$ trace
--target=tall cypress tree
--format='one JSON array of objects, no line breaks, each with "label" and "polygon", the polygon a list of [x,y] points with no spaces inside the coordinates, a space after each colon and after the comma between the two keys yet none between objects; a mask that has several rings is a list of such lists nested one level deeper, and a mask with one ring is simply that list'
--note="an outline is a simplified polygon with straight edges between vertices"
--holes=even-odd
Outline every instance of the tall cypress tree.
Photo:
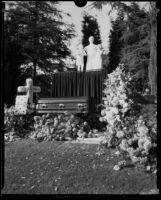
[{"label": "tall cypress tree", "polygon": [[132,71],[135,75],[137,85],[136,86],[140,91],[144,90],[148,83],[148,69],[150,54],[150,33],[149,14],[142,9],[140,9],[137,3],[132,3],[129,10],[128,17],[126,21],[126,25],[122,35],[122,40],[124,44],[124,46],[122,49],[121,58],[121,62],[125,63],[128,67],[129,71]]},{"label": "tall cypress tree", "polygon": [[[85,13],[83,17],[82,26],[82,30],[83,36],[82,41],[83,47],[87,46],[89,44],[89,40],[88,40],[90,36],[93,36],[94,38],[94,42],[96,45],[101,43],[101,39],[99,27],[97,20],[97,19],[92,16],[89,15]],[[84,56],[84,69],[86,68],[87,56]]]},{"label": "tall cypress tree", "polygon": [[101,39],[99,27],[97,20],[97,19],[92,16],[91,16],[87,14],[86,13],[83,17],[82,26],[82,30],[83,36],[82,43],[84,47],[88,45],[89,43],[88,39],[89,39],[90,36],[93,36],[94,38],[94,42],[95,44],[99,44],[101,43]]},{"label": "tall cypress tree", "polygon": [[[142,35],[149,33],[149,29],[150,31],[150,39],[149,37],[142,39],[142,46],[144,46],[144,52],[145,52],[141,59],[142,65],[142,67],[140,66],[143,70],[144,66],[147,66],[147,61],[148,63],[148,77],[146,72],[145,74],[144,72],[143,80],[145,76],[149,78],[149,85],[151,89],[151,94],[156,96],[157,94],[157,41],[157,14],[159,10],[158,8],[157,10],[156,2],[149,1],[150,8],[149,11],[146,12],[146,17],[143,17],[145,20],[142,19],[137,21],[137,24],[139,21],[144,23],[141,24],[143,25],[138,27],[138,31],[140,28],[140,32],[142,29]],[[121,11],[120,10],[129,15],[129,11],[131,10],[131,5],[129,6],[122,2],[118,1],[111,1],[107,2],[103,1],[97,2],[95,1],[92,5],[92,7],[94,7],[98,9],[102,9],[103,6],[108,4],[111,5],[111,11],[114,7],[115,10]],[[135,55],[137,54],[137,50],[142,47],[141,46],[137,48],[136,47]],[[136,3],[133,3],[133,7],[137,8]],[[134,10],[133,14],[134,18],[132,19],[135,19],[135,15],[136,13]],[[150,23],[150,29],[147,28],[147,24]],[[139,36],[135,34],[136,39],[141,37]],[[150,49],[150,59],[148,59],[149,55],[149,47]],[[134,56],[128,56],[129,60]],[[132,63],[130,63],[134,66],[134,58]],[[139,58],[135,61],[139,62]],[[133,28],[132,31],[136,31]],[[142,14],[140,15],[145,16],[144,14],[142,15]],[[134,25],[136,22],[135,20]],[[147,44],[150,43],[149,45]]]},{"label": "tall cypress tree", "polygon": [[150,50],[150,55],[149,70],[149,74],[148,72],[149,77],[149,81],[151,88],[151,94],[157,96],[157,14],[159,9],[157,9],[155,0],[153,3],[151,0],[150,5],[150,24],[151,30],[150,37],[151,41]]},{"label": "tall cypress tree", "polygon": [[121,41],[123,26],[124,22],[123,20],[123,16],[118,16],[116,20],[114,21],[112,21],[112,30],[110,31],[109,40],[110,45],[109,48],[109,59],[108,72],[110,73],[117,67],[119,63],[121,58],[120,57],[121,51],[123,46],[123,42]]}]

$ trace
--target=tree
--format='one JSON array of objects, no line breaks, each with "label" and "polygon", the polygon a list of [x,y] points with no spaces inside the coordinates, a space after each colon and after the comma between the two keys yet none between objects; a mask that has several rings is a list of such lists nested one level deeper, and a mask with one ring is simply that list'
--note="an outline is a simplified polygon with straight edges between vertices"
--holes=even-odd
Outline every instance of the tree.
[{"label": "tree", "polygon": [[63,64],[63,60],[66,56],[70,55],[70,51],[67,46],[65,42],[73,36],[73,27],[67,25],[62,22],[62,18],[61,13],[56,7],[59,2],[47,1],[17,1],[15,8],[10,9],[9,14],[12,19],[13,23],[17,26],[17,35],[18,39],[23,45],[22,51],[26,58],[26,63],[33,62],[33,77],[37,76],[36,75],[36,66],[40,67],[44,72],[52,72],[56,67],[60,68]]},{"label": "tree", "polygon": [[5,20],[4,25],[4,71],[4,102],[9,106],[13,105],[17,88],[20,85],[24,83],[23,78],[21,72],[20,65],[24,63],[26,58],[22,53],[21,48],[22,50],[22,44],[18,42],[16,35],[16,26],[14,26],[12,19],[7,17]]},{"label": "tree", "polygon": [[144,10],[139,8],[138,4],[134,3],[131,3],[127,18],[124,22],[124,27],[121,38],[123,42],[123,46],[121,52],[121,57],[120,62],[123,63],[128,66],[128,70],[132,72],[135,76],[136,83],[137,83],[136,87],[142,92],[147,86],[148,80],[148,66],[150,55],[150,42],[149,44],[150,38],[150,34],[149,17],[148,13]]},{"label": "tree", "polygon": [[120,62],[120,56],[123,45],[123,42],[121,40],[123,29],[122,31],[123,27],[122,29],[124,23],[123,18],[122,16],[118,16],[116,20],[112,21],[112,30],[110,31],[109,40],[110,45],[109,46],[109,59],[108,72],[110,73],[117,67]]},{"label": "tree", "polygon": [[[99,27],[97,22],[96,18],[93,18],[95,17],[88,15],[86,12],[83,17],[82,26],[82,30],[83,36],[82,41],[83,47],[87,46],[89,43],[89,37],[92,36],[94,37],[94,43],[97,44],[101,44],[101,39]],[[84,69],[86,68],[87,56],[84,56]]]},{"label": "tree", "polygon": [[[15,97],[17,88],[19,85],[24,84],[26,78],[30,76],[35,77],[36,75],[36,68],[38,67],[46,73],[44,74],[50,73],[51,74],[57,67],[59,71],[62,70],[64,64],[63,59],[70,55],[70,51],[65,43],[74,35],[73,27],[63,23],[62,18],[61,12],[57,10],[56,6],[57,4],[56,2],[24,1],[16,1],[9,4],[11,2],[5,2],[10,5],[8,9],[9,10],[5,10],[4,30],[5,62],[4,60],[5,66],[4,74],[5,84],[5,101],[9,106],[14,104]],[[31,64],[28,68],[20,68],[24,63],[24,65]],[[34,81],[36,85],[36,81],[37,76]]]},{"label": "tree", "polygon": [[89,43],[88,39],[89,39],[90,36],[93,36],[94,38],[94,42],[95,44],[99,44],[101,43],[101,39],[100,32],[97,20],[94,17],[87,14],[84,14],[82,24],[82,32],[83,34],[82,43],[84,47],[88,45]]},{"label": "tree", "polygon": [[[150,28],[151,32],[150,45],[150,55],[148,71],[149,79],[149,83],[151,90],[151,94],[156,96],[157,92],[157,44],[156,39],[157,41],[157,14],[158,10],[156,6],[156,2],[149,2],[150,4],[150,8],[148,12],[150,17],[150,24],[151,24]],[[128,13],[130,6],[128,9],[128,6],[124,3],[120,1],[114,2],[108,1],[110,2],[103,1],[99,1],[101,2],[96,2],[92,3],[92,7],[99,9],[102,9],[103,5],[107,5],[107,4],[111,5],[112,10],[113,8],[119,11],[124,11],[127,15],[128,17]]]},{"label": "tree", "polygon": [[149,71],[149,80],[151,87],[151,94],[155,96],[157,95],[157,14],[158,10],[156,6],[156,2],[150,2],[150,19],[151,31],[150,50],[150,54]]}]

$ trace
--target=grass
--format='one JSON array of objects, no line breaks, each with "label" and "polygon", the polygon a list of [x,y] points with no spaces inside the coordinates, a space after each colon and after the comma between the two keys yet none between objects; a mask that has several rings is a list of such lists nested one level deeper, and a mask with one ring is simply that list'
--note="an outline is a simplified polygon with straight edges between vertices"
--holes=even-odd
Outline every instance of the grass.
[{"label": "grass", "polygon": [[2,194],[136,194],[156,188],[156,175],[144,172],[142,168],[138,169],[134,167],[125,168],[119,171],[114,171],[113,168],[121,158],[115,155],[113,150],[106,150],[104,155],[97,155],[97,145],[72,143],[68,142],[43,142],[39,143],[28,139],[6,144],[5,147],[5,185],[2,190]]}]

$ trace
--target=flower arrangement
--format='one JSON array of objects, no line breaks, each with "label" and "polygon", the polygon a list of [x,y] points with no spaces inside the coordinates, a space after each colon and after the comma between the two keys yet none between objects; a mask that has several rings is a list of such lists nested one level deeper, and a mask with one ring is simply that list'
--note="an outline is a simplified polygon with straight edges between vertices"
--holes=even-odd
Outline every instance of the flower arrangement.
[{"label": "flower arrangement", "polygon": [[[134,103],[133,99],[131,98],[134,88],[132,84],[134,82],[133,79],[132,74],[126,71],[125,65],[120,64],[115,71],[108,75],[108,77],[105,81],[105,85],[104,94],[105,94],[103,108],[101,112],[102,117],[100,117],[100,121],[107,122],[106,131],[106,137],[104,137],[100,143],[101,146],[107,144],[107,147],[116,147],[121,152],[128,158],[130,158],[133,163],[138,164],[142,164],[147,165],[150,163],[152,164],[156,157],[155,150],[156,150],[157,134],[156,127],[157,129],[156,120],[156,109],[150,117],[144,114],[148,112],[146,108],[143,112],[142,105]],[[117,171],[120,169],[119,165],[115,167]]]},{"label": "flower arrangement", "polygon": [[108,143],[108,146],[115,146],[113,138],[115,137],[115,141],[117,141],[117,139],[122,138],[124,137],[126,133],[125,132],[127,131],[123,131],[123,128],[125,128],[124,123],[124,119],[126,114],[130,109],[133,103],[133,101],[132,100],[128,98],[129,88],[128,89],[128,84],[131,79],[131,78],[130,74],[125,71],[123,65],[119,65],[116,69],[115,71],[108,75],[108,77],[105,81],[105,87],[104,91],[103,91],[105,95],[104,100],[104,108],[101,112],[102,117],[100,117],[100,121],[103,122],[101,121],[107,122],[107,134],[110,135]]},{"label": "flower arrangement", "polygon": [[[26,128],[27,126],[25,125],[29,125],[29,124],[28,115],[24,116],[18,114],[20,113],[14,108],[16,107],[12,106],[9,108],[8,109],[6,105],[4,105],[4,130],[5,134],[4,137],[5,141],[13,141],[18,138],[24,137],[26,134],[27,129]],[[26,123],[27,121],[28,123]]]},{"label": "flower arrangement", "polygon": [[58,141],[66,140],[70,140],[75,139],[79,137],[80,138],[93,137],[95,133],[96,135],[98,130],[94,129],[92,131],[88,123],[81,118],[77,116],[67,112],[63,113],[65,114],[48,114],[40,116],[34,116],[34,131],[30,134],[30,138],[35,139],[39,141],[43,141],[44,140],[49,141],[60,140]]}]

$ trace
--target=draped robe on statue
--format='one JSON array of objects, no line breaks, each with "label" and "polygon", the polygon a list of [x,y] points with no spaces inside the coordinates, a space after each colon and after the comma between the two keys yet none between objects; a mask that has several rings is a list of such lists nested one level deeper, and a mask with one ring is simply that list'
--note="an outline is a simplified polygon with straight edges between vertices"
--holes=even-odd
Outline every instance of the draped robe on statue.
[{"label": "draped robe on statue", "polygon": [[94,44],[91,44],[89,45],[84,48],[87,55],[87,58],[86,71],[94,70],[98,70],[102,69],[102,63],[101,52],[98,46]]},{"label": "draped robe on statue", "polygon": [[102,63],[102,54],[103,52],[99,46],[98,44],[98,48],[96,56],[96,69],[99,69],[97,70],[102,69],[103,64]]}]

